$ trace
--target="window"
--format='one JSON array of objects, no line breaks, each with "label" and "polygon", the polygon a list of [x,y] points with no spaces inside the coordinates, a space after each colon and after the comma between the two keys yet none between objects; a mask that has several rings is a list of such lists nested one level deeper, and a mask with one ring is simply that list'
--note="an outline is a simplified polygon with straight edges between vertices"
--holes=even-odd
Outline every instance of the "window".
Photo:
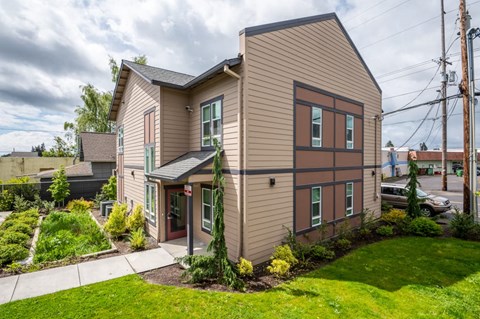
[{"label": "window", "polygon": [[123,153],[124,149],[124,131],[123,126],[120,126],[118,129],[117,135],[118,139],[118,153]]},{"label": "window", "polygon": [[353,214],[353,183],[347,183],[346,186],[346,216],[349,216]]},{"label": "window", "polygon": [[144,200],[145,214],[146,219],[148,219],[150,223],[156,223],[155,202],[156,195],[155,190],[155,184],[152,184],[146,183],[145,186]]},{"label": "window", "polygon": [[354,147],[354,140],[353,142],[354,134],[354,117],[350,115],[347,115],[346,118],[346,143],[347,149],[353,149]]},{"label": "window", "polygon": [[202,137],[201,139],[202,147],[209,147],[213,146],[213,139],[217,139],[221,143],[222,131],[222,102],[221,97],[211,102],[207,102],[207,103],[201,106]]},{"label": "window", "polygon": [[312,147],[321,147],[322,145],[322,109],[316,107],[312,107]]},{"label": "window", "polygon": [[312,226],[317,226],[321,224],[322,211],[321,206],[322,206],[321,195],[321,187],[313,187],[312,190]]},{"label": "window", "polygon": [[213,193],[211,189],[207,188],[202,188],[202,229],[209,231],[213,230],[212,229],[213,221],[213,212],[214,208],[213,201]]},{"label": "window", "polygon": [[146,174],[147,174],[154,170],[155,168],[155,146],[153,145],[147,145],[146,147],[145,145],[144,165],[144,170]]}]

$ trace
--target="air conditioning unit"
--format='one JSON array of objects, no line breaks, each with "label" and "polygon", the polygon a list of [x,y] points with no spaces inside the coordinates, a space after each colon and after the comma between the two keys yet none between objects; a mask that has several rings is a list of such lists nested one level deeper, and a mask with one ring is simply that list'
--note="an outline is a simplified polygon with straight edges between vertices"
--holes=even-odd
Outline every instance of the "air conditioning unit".
[{"label": "air conditioning unit", "polygon": [[[113,207],[113,204],[117,201],[113,200],[108,200],[110,201],[104,201],[100,202],[100,211],[102,216],[104,217],[108,217],[108,215]],[[107,209],[110,208],[109,210]]]}]

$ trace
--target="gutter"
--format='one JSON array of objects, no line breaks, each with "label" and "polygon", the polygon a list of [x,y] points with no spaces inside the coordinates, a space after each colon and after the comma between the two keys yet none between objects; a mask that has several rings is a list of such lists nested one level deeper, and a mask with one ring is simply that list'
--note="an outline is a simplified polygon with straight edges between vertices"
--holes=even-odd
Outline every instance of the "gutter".
[{"label": "gutter", "polygon": [[[238,168],[240,173],[244,167],[243,154],[244,150],[243,131],[243,117],[242,119],[243,112],[242,89],[242,80],[241,76],[230,69],[229,64],[225,64],[223,68],[223,72],[237,80],[237,114],[238,136],[238,143],[239,149],[237,154]],[[245,207],[243,199],[245,198],[244,190],[243,186],[245,183],[245,174],[238,174],[239,181],[238,183],[239,187],[239,191],[237,193],[237,208],[239,213],[238,216],[238,235],[236,257],[237,261],[243,254],[243,249],[244,215],[244,211]]]}]

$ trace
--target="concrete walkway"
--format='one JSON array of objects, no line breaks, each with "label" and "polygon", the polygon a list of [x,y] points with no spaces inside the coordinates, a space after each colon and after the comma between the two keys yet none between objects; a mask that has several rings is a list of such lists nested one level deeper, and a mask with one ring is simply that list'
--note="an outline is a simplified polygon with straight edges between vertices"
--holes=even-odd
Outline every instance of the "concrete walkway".
[{"label": "concrete walkway", "polygon": [[104,281],[120,277],[131,274],[144,272],[150,270],[160,268],[174,264],[174,258],[164,248],[157,248],[151,250],[96,260],[83,263],[28,273],[2,278],[0,278],[0,304],[16,300],[24,299],[52,293],[68,289]]},{"label": "concrete walkway", "polygon": [[2,224],[6,218],[7,216],[11,214],[11,211],[1,211],[0,214],[0,224]]}]

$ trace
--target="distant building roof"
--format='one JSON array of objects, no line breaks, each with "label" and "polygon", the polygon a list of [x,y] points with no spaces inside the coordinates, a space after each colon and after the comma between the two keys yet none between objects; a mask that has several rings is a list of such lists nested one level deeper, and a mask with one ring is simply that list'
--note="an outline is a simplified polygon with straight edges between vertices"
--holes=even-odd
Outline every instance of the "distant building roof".
[{"label": "distant building roof", "polygon": [[156,169],[149,174],[148,177],[165,181],[180,181],[194,174],[207,165],[213,162],[213,159],[215,155],[215,151],[195,151],[191,152],[188,152],[174,160],[165,164],[161,167]]},{"label": "distant building roof", "polygon": [[[442,159],[442,151],[440,150],[433,150],[431,151],[411,151],[411,155],[414,159],[416,155],[416,161],[441,161]],[[463,152],[455,151],[447,151],[447,160],[450,161],[459,161],[459,162],[463,161]],[[480,154],[477,154],[477,159],[480,159]]]},{"label": "distant building roof", "polygon": [[37,152],[17,152],[15,151],[11,153],[9,157],[29,157],[27,158],[39,157]]},{"label": "distant building roof", "polygon": [[80,135],[80,160],[87,162],[116,162],[116,135],[113,133],[103,133],[85,132],[81,132]]},{"label": "distant building roof", "polygon": [[[73,165],[65,167],[65,172],[67,177],[89,177],[94,175],[93,173],[92,166],[91,162],[80,162],[80,163]],[[41,172],[36,175],[37,178],[52,178],[54,173],[59,170],[57,169],[53,169],[55,170],[50,170]]]}]

